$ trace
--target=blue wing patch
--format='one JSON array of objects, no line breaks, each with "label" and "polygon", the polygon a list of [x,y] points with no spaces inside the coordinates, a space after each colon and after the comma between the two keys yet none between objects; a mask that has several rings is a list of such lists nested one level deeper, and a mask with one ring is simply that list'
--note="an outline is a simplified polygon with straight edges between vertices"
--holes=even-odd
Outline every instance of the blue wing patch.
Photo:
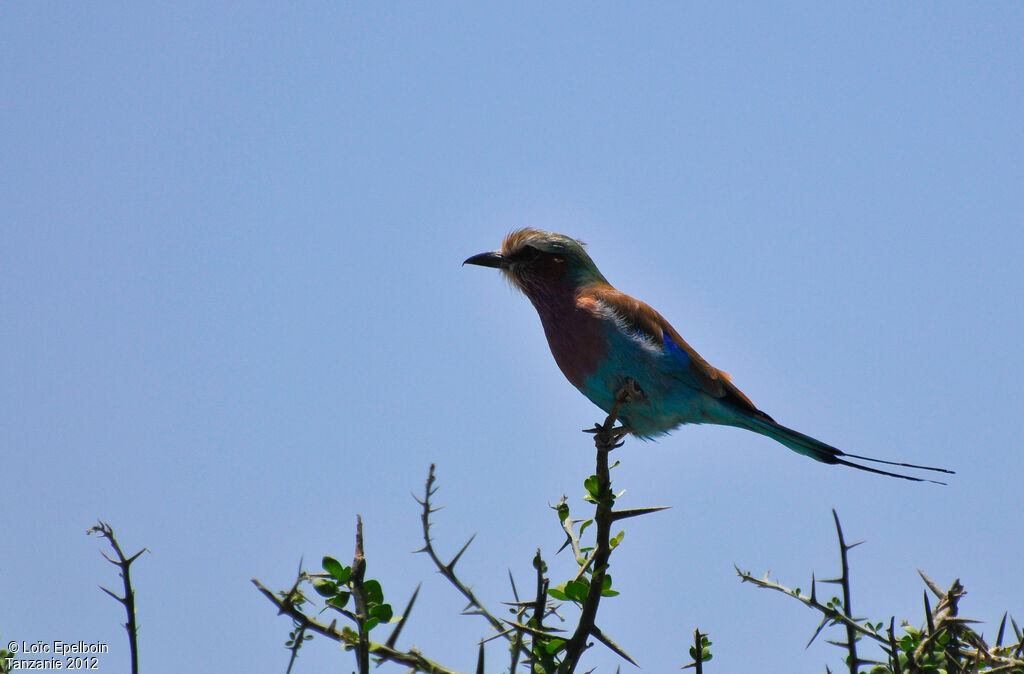
[{"label": "blue wing patch", "polygon": [[666,352],[670,354],[674,358],[680,361],[681,365],[688,366],[691,359],[688,353],[680,346],[673,341],[666,331],[663,335],[664,343]]}]

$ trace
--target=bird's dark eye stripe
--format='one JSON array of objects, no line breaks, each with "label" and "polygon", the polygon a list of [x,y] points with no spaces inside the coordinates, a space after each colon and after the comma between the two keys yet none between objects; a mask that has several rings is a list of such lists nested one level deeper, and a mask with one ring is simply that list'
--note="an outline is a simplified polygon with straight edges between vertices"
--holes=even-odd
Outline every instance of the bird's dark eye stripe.
[{"label": "bird's dark eye stripe", "polygon": [[517,261],[530,261],[535,259],[543,253],[538,249],[529,245],[524,245],[512,257]]}]

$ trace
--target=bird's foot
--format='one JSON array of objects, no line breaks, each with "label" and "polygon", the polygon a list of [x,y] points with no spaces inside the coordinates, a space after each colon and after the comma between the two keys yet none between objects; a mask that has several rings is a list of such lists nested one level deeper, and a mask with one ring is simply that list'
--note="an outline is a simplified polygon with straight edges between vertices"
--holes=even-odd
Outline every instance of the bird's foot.
[{"label": "bird's foot", "polygon": [[594,441],[598,449],[605,451],[610,451],[622,446],[624,443],[623,439],[630,431],[626,426],[618,426],[606,429],[606,425],[596,424],[592,429],[584,429],[583,432],[594,434]]},{"label": "bird's foot", "polygon": [[[631,431],[626,427],[620,425],[607,430],[609,435],[613,440],[617,441],[626,436]],[[606,428],[601,424],[595,424],[593,428],[583,429],[582,432],[592,434],[604,433]]]},{"label": "bird's foot", "polygon": [[623,404],[633,402],[645,399],[646,395],[643,390],[633,378],[627,377],[617,393],[616,398],[616,403]]},{"label": "bird's foot", "polygon": [[593,428],[584,430],[583,432],[594,434],[597,447],[605,451],[609,451],[623,445],[621,439],[631,431],[626,425],[614,426],[622,406],[628,403],[644,399],[646,395],[634,379],[627,377],[616,394],[615,402],[603,424],[595,424]]}]

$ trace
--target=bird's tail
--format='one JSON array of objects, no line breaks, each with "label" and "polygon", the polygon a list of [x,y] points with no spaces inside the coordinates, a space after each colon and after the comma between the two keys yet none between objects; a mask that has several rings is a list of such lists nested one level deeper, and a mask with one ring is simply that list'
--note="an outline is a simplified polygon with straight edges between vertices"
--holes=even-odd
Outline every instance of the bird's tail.
[{"label": "bird's tail", "polygon": [[789,448],[798,453],[824,463],[845,465],[865,471],[913,481],[928,482],[945,485],[945,482],[902,474],[858,464],[848,460],[853,459],[894,466],[952,474],[952,470],[873,458],[849,454],[804,434],[780,425],[766,415],[762,418],[751,416],[744,417],[742,427],[774,439]]}]

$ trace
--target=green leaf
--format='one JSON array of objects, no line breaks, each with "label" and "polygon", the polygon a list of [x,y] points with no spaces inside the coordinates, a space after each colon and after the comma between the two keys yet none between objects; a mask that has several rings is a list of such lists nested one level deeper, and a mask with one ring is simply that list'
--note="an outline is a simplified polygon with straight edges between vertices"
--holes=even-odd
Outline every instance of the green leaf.
[{"label": "green leaf", "polygon": [[618,596],[620,593],[617,591],[611,589],[612,581],[610,574],[606,574],[603,579],[602,583],[602,587],[601,596],[605,596],[609,597],[614,596]]},{"label": "green leaf", "polygon": [[712,643],[708,636],[702,633],[700,642],[701,646],[698,656],[698,648],[692,645],[689,649],[689,654],[695,661],[706,662],[711,660],[713,656],[710,650],[710,646]]},{"label": "green leaf", "polygon": [[563,522],[568,518],[570,513],[568,505],[564,501],[558,505],[557,509],[559,520]]},{"label": "green leaf", "polygon": [[378,619],[382,623],[387,623],[391,621],[393,615],[393,611],[391,605],[386,603],[374,606],[369,609],[370,616]]},{"label": "green leaf", "polygon": [[623,530],[616,535],[611,538],[609,542],[610,548],[613,549],[620,544],[624,537],[625,531]]},{"label": "green leaf", "polygon": [[316,578],[312,580],[315,591],[321,596],[326,597],[332,597],[338,594],[338,585],[333,581],[323,578]]},{"label": "green leaf", "polygon": [[585,520],[581,525],[579,531],[579,536],[582,537],[582,535],[585,529],[593,523],[593,520]]},{"label": "green leaf", "polygon": [[555,664],[552,655],[547,652],[547,642],[543,639],[536,639],[533,643],[531,650],[534,659],[533,672],[540,674],[548,672],[553,672],[555,669]]},{"label": "green leaf", "polygon": [[372,617],[367,619],[363,626],[363,633],[367,633],[371,631],[375,627],[380,623],[379,619]]},{"label": "green leaf", "polygon": [[322,566],[324,570],[338,580],[339,583],[344,584],[348,582],[351,571],[351,567],[345,567],[333,557],[328,556],[324,556],[322,562]]},{"label": "green leaf", "polygon": [[545,648],[548,654],[552,655],[560,651],[567,642],[567,639],[557,638],[557,637],[552,639],[546,644]]},{"label": "green leaf", "polygon": [[383,603],[383,594],[381,585],[378,580],[371,579],[365,581],[363,585],[366,597],[368,603]]},{"label": "green leaf", "polygon": [[589,591],[589,584],[581,580],[567,582],[565,589],[565,594],[572,600],[581,603],[585,602],[587,596]]},{"label": "green leaf", "polygon": [[600,485],[598,477],[596,475],[592,475],[585,480],[584,485],[586,490],[591,497],[595,499],[599,498],[600,494],[599,489]]},{"label": "green leaf", "polygon": [[566,583],[563,583],[558,586],[554,588],[549,588],[548,591],[549,596],[561,601],[568,601],[569,598],[565,591]]},{"label": "green leaf", "polygon": [[336,596],[332,597],[326,601],[326,604],[340,610],[341,609],[345,608],[351,594],[347,592],[339,592]]}]

